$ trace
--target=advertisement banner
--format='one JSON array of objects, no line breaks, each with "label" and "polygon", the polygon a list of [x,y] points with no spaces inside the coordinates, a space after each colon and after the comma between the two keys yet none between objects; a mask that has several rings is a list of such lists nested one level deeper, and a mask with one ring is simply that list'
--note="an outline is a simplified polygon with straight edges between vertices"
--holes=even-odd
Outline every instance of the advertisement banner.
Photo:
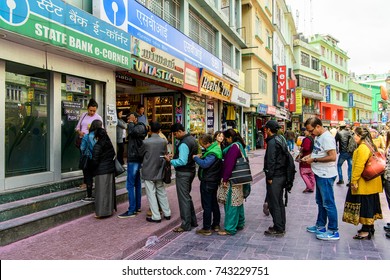
[{"label": "advertisement banner", "polygon": [[289,111],[291,112],[295,112],[296,110],[296,92],[295,88],[291,88],[290,90],[290,94]]},{"label": "advertisement banner", "polygon": [[162,50],[199,68],[205,68],[221,76],[223,75],[222,68],[222,61],[175,28],[171,26],[165,21],[151,12],[144,6],[133,0],[94,0],[93,3],[94,8],[93,15],[134,36]]},{"label": "advertisement banner", "polygon": [[297,88],[295,92],[296,98],[296,108],[295,113],[298,114],[302,114],[302,88]]},{"label": "advertisement banner", "polygon": [[327,103],[330,103],[331,101],[331,87],[330,85],[326,85],[325,90],[325,99]]},{"label": "advertisement banner", "polygon": [[353,94],[354,93],[350,92],[348,94],[348,106],[351,108],[355,107],[354,106],[354,99]]},{"label": "advertisement banner", "polygon": [[162,51],[135,37],[132,37],[132,45],[131,70],[133,70],[135,74],[148,78],[152,78],[158,81],[180,87],[183,87],[184,83],[184,61],[178,59],[163,51]]},{"label": "advertisement banner", "polygon": [[277,73],[278,91],[278,102],[286,102],[287,96],[287,83],[286,85],[287,79],[286,71],[286,67],[285,65],[283,66],[277,66]]},{"label": "advertisement banner", "polygon": [[233,86],[232,84],[221,78],[216,76],[210,72],[206,70],[202,69],[200,81],[199,86],[199,92],[207,96],[209,96],[222,100],[230,102],[232,94]]},{"label": "advertisement banner", "polygon": [[96,18],[90,14],[71,5],[67,4],[60,0],[38,0],[36,1],[18,1],[13,10],[7,5],[8,1],[0,1],[0,28],[33,39],[83,55],[93,58],[115,65],[128,68],[129,64],[130,36],[125,32],[103,21]]}]

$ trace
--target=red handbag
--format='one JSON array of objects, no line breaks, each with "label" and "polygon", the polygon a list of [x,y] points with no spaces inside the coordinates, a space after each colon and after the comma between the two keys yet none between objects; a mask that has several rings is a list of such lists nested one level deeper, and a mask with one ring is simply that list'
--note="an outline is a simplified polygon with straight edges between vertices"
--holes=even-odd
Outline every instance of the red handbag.
[{"label": "red handbag", "polygon": [[367,161],[365,165],[365,167],[361,175],[362,178],[367,181],[375,178],[381,175],[385,172],[386,163],[386,159],[385,155],[378,151],[375,151],[371,146],[371,145],[366,144],[369,149],[370,149],[371,153],[371,155]]}]

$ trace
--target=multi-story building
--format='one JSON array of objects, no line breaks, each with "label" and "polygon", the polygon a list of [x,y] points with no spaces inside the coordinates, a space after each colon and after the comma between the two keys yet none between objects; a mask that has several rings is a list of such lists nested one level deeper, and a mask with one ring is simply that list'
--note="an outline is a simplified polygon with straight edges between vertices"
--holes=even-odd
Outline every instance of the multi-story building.
[{"label": "multi-story building", "polygon": [[245,136],[248,145],[252,148],[264,146],[264,136],[259,132],[267,119],[271,116],[275,116],[276,110],[273,101],[273,70],[272,53],[273,49],[272,40],[274,29],[272,22],[273,1],[269,0],[260,1],[248,0],[242,1],[242,27],[244,31],[247,47],[242,50],[242,69],[245,74],[246,91],[251,94],[251,107],[245,110],[245,121],[247,129]]},{"label": "multi-story building", "polygon": [[369,125],[373,119],[373,107],[372,109],[374,99],[372,95],[372,91],[370,89],[351,80],[348,80],[348,104],[350,116],[345,116],[345,120],[356,126],[363,124]]},{"label": "multi-story building", "polygon": [[321,55],[321,75],[320,90],[324,95],[324,101],[320,103],[320,116],[325,126],[337,126],[340,121],[344,120],[345,116],[349,116],[348,97],[348,58],[347,53],[338,46],[338,40],[330,35],[322,35],[316,34],[310,38],[310,44],[319,50]]},{"label": "multi-story building", "polygon": [[390,73],[383,73],[381,74],[372,74],[352,75],[353,80],[371,91],[372,103],[372,111],[371,124],[374,126],[380,126],[385,124],[389,120],[390,108],[390,102],[389,98],[390,92]]},{"label": "multi-story building", "polygon": [[321,55],[319,50],[313,46],[309,44],[308,39],[299,33],[294,41],[294,53],[296,58],[296,62],[294,65],[294,73],[297,79],[296,98],[296,109],[292,117],[293,125],[297,128],[302,127],[305,120],[311,117],[320,117],[320,103],[324,98],[320,90],[321,73],[320,68]]},{"label": "multi-story building", "polygon": [[273,34],[273,41],[274,45],[273,54],[273,66],[275,71],[273,77],[273,104],[276,105],[276,112],[275,116],[283,130],[287,126],[292,127],[291,118],[291,112],[296,111],[296,99],[295,95],[296,83],[296,79],[293,72],[293,66],[296,61],[293,49],[293,43],[294,37],[297,33],[295,23],[290,9],[286,4],[285,0],[274,0],[273,18],[273,22],[275,30]]}]

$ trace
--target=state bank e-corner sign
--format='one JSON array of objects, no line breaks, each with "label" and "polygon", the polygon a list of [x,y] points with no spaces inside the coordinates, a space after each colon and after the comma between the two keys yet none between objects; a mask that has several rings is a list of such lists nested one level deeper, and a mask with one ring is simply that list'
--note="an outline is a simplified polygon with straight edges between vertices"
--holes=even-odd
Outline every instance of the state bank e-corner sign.
[{"label": "state bank e-corner sign", "polygon": [[75,53],[99,60],[128,69],[130,66],[130,37],[128,33],[104,21],[99,19],[88,13],[64,2],[60,0],[0,0],[0,28],[17,34],[59,47],[67,49]]}]

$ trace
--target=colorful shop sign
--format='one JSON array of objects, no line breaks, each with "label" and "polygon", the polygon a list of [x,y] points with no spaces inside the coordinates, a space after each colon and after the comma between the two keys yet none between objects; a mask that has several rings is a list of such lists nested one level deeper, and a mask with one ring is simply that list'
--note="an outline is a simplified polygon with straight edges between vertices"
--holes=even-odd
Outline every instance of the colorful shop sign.
[{"label": "colorful shop sign", "polygon": [[199,68],[205,68],[222,77],[222,61],[175,28],[171,26],[165,21],[151,12],[144,6],[133,0],[94,0],[93,3],[94,8],[93,15],[107,22],[156,47]]},{"label": "colorful shop sign", "polygon": [[221,78],[216,76],[210,72],[202,68],[201,75],[199,86],[199,92],[205,95],[213,97],[222,100],[230,102],[232,94],[233,86],[232,84]]},{"label": "colorful shop sign", "polygon": [[65,3],[60,0],[18,0],[12,9],[7,5],[8,1],[0,1],[0,29],[12,32],[58,47],[64,48],[73,52],[126,68],[130,65],[129,57],[130,49],[130,38],[128,34],[80,9]]},{"label": "colorful shop sign", "polygon": [[167,83],[179,87],[183,87],[184,83],[184,61],[177,59],[169,54],[135,37],[132,37],[132,43],[131,47],[132,51],[131,62],[131,69],[138,75],[146,77],[156,79],[161,82]]}]

